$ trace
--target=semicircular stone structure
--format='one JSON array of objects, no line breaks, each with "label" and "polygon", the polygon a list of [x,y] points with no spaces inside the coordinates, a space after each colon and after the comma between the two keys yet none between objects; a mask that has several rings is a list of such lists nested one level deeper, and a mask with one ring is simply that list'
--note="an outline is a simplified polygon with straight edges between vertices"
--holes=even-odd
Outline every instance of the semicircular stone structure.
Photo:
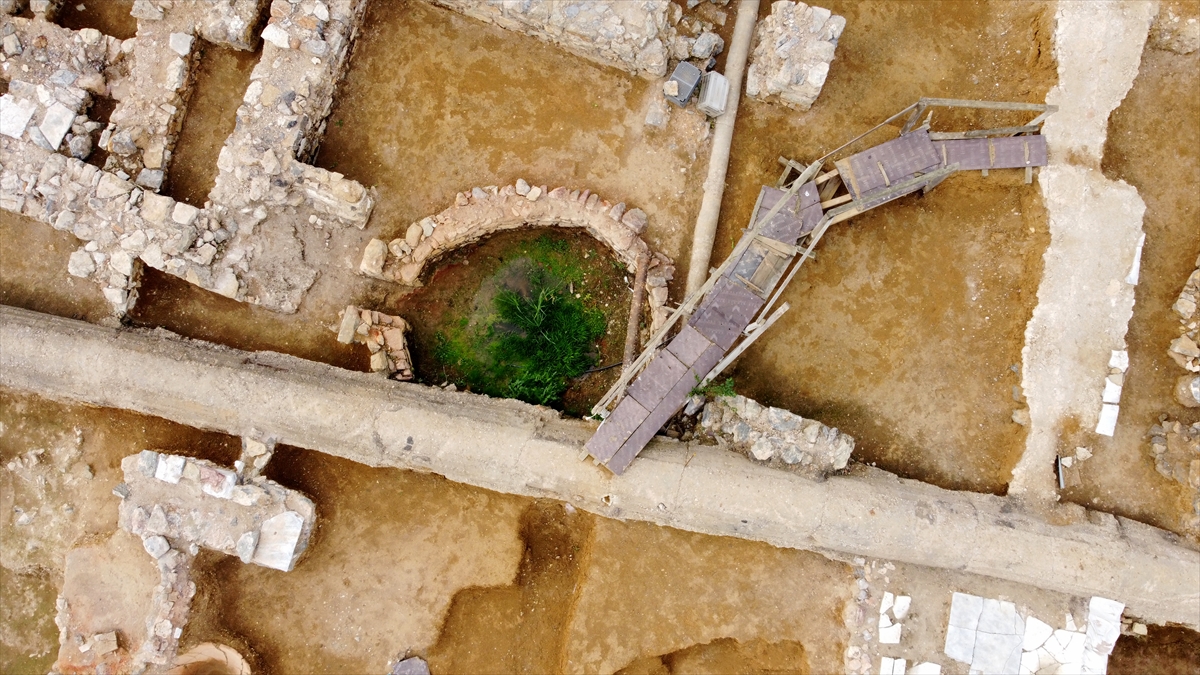
[{"label": "semicircular stone structure", "polygon": [[480,187],[457,194],[454,206],[411,225],[405,235],[388,242],[375,238],[367,245],[359,270],[364,275],[417,287],[425,266],[448,252],[477,242],[498,232],[541,227],[581,228],[612,250],[631,272],[637,273],[640,259],[647,261],[645,286],[652,319],[651,332],[666,319],[667,283],[673,278],[674,266],[670,258],[652,250],[640,236],[648,222],[646,214],[638,208],[628,209],[624,203],[613,204],[588,190],[531,186],[519,179],[515,185]]}]

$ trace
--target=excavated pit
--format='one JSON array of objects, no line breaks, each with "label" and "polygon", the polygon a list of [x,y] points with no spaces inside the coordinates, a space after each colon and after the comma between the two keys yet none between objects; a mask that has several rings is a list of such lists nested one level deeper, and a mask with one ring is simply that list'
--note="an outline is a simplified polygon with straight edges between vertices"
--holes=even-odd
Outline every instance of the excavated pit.
[{"label": "excavated pit", "polygon": [[[533,671],[626,668],[624,672],[830,672],[841,669],[851,568],[814,554],[566,512],[562,504],[500,495],[411,472],[369,468],[313,452],[284,449],[269,467],[272,478],[315,498],[321,520],[309,553],[289,576],[243,565],[228,557],[201,556],[198,595],[184,645],[210,640],[234,645],[262,672],[379,672],[407,648],[427,656],[435,670]],[[379,189],[379,202],[366,233],[348,232],[297,314],[282,315],[222,297],[149,269],[132,321],[244,349],[277,351],[366,371],[366,352],[333,341],[337,309],[369,299],[405,304],[396,288],[352,274],[368,236],[401,236],[409,223],[452,204],[457,191],[516,180],[587,187],[645,209],[651,215],[647,240],[679,261],[685,260],[707,154],[702,122],[676,110],[667,132],[646,131],[641,120],[655,85],[424,3],[374,1],[315,163]],[[1020,406],[1019,357],[1049,238],[1038,187],[1002,173],[954,176],[928,196],[903,200],[834,229],[784,298],[794,308],[732,371],[741,393],[841,428],[859,439],[855,459],[944,487],[1002,494],[1026,439],[1010,413]],[[809,161],[923,95],[1041,101],[1054,81],[1051,8],[1035,3],[964,3],[932,13],[926,3],[823,2],[849,21],[824,91],[807,114],[743,100],[714,260],[728,253],[762,183],[774,183],[778,154]],[[1113,446],[1084,466],[1083,486],[1067,491],[1065,499],[1173,529],[1180,491],[1153,472],[1143,435],[1161,411],[1195,422],[1172,404],[1168,385],[1179,371],[1165,356],[1165,338],[1176,325],[1168,309],[1200,246],[1194,181],[1163,182],[1154,171],[1169,159],[1196,176],[1197,58],[1147,49],[1134,89],[1110,122],[1104,174],[1133,183],[1147,202],[1147,244],[1129,340],[1134,372]],[[83,457],[97,475],[82,497],[91,532],[105,532],[120,458],[148,446],[231,464],[236,440],[129,413],[57,404],[3,390],[0,459],[5,463],[73,425],[86,429]],[[0,246],[0,302],[99,323],[109,312],[98,286],[64,274],[75,238],[4,210],[0,216]],[[256,55],[207,45],[165,192],[201,206],[215,177],[215,161]],[[45,672],[58,645],[51,614],[62,572],[44,563],[3,573],[0,670]],[[1113,673],[1196,669],[1192,634],[1152,629],[1149,641],[1121,640],[1110,664]],[[126,2],[90,0],[82,11],[65,5],[59,23],[128,39],[136,30]],[[628,655],[600,665],[611,635],[624,637]],[[917,570],[931,590],[962,581]],[[452,550],[458,576],[438,571]],[[773,603],[771,589],[796,604]],[[953,126],[935,115],[935,129]]]}]

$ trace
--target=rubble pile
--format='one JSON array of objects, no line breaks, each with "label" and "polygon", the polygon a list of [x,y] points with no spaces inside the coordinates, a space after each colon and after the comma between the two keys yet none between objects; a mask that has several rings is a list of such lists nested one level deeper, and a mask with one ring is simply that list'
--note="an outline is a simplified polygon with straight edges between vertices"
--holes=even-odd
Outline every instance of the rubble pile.
[{"label": "rubble pile", "polygon": [[1197,307],[1200,302],[1200,259],[1197,259],[1197,267],[1188,278],[1178,298],[1172,306],[1173,311],[1180,317],[1181,335],[1170,343],[1168,354],[1175,362],[1191,373],[1200,373],[1200,321],[1200,312]]},{"label": "rubble pile", "polygon": [[[365,6],[364,0],[273,0],[261,59],[237,114],[237,126],[219,154],[217,184],[203,209],[158,195],[185,108],[196,36],[237,47],[249,47],[258,1],[196,2],[137,0],[132,11],[138,19],[138,37],[123,42],[89,29],[70,31],[37,19],[4,18],[2,71],[12,84],[0,104],[0,146],[5,158],[0,176],[0,206],[69,231],[89,243],[71,257],[70,273],[99,281],[117,316],[133,308],[142,263],[226,296],[285,312],[294,312],[319,271],[304,247],[327,234],[326,225],[364,227],[374,202],[369,190],[341,175],[304,164],[315,152]],[[108,152],[104,172],[83,164],[99,124],[85,116],[93,95],[113,96],[119,102],[97,144]]]},{"label": "rubble pile", "polygon": [[854,446],[854,438],[835,429],[779,408],[767,407],[740,395],[719,397],[705,405],[699,426],[711,434],[727,441],[736,449],[756,461],[787,469],[821,481],[830,474],[846,467]]},{"label": "rubble pile", "polygon": [[652,319],[651,332],[656,332],[669,315],[666,305],[668,294],[667,284],[674,276],[674,264],[662,253],[653,253],[640,235],[649,223],[646,215],[640,208],[628,209],[624,203],[613,204],[586,190],[531,185],[519,178],[515,185],[478,187],[457,195],[454,206],[409,226],[404,237],[385,242],[376,238],[367,244],[359,270],[364,275],[408,285],[416,285],[426,264],[453,250],[473,243],[498,232],[529,227],[580,227],[613,250],[630,271],[636,271],[639,257],[645,254],[649,260],[645,285]]},{"label": "rubble pile", "polygon": [[1151,447],[1156,469],[1160,474],[1181,484],[1188,490],[1188,497],[1191,503],[1191,513],[1184,516],[1183,523],[1184,528],[1194,533],[1200,533],[1200,421],[1189,426],[1177,421],[1165,419],[1159,424],[1150,428]]},{"label": "rubble pile", "polygon": [[198,546],[237,556],[244,561],[289,572],[305,548],[315,520],[315,510],[311,501],[301,494],[260,477],[244,483],[236,471],[218,466],[208,461],[147,451],[126,458],[122,463],[125,482],[116,489],[122,498],[118,523],[124,529],[143,538],[162,536],[194,548]]},{"label": "rubble pile", "polygon": [[584,2],[556,0],[525,0],[521,2],[479,2],[475,0],[433,0],[439,5],[473,18],[550,42],[584,58],[633,73],[656,77],[664,76],[667,70],[668,48],[675,37],[670,18],[673,3],[669,0],[645,0],[638,2],[599,0]]},{"label": "rubble pile", "polygon": [[87,118],[86,113],[94,97],[108,94],[104,70],[121,55],[122,42],[90,29],[75,32],[44,21],[5,17],[0,20],[0,32],[3,48],[0,52],[0,72],[9,83],[9,90],[0,106],[0,133],[7,137],[26,141],[52,153],[63,149],[79,159],[87,159],[92,149],[91,134],[103,125]]},{"label": "rubble pile", "polygon": [[77,277],[90,278],[102,285],[105,296],[119,315],[133,307],[142,262],[195,283],[198,272],[211,282],[206,287],[233,297],[238,283],[232,272],[214,276],[208,267],[217,251],[215,244],[229,236],[219,223],[196,208],[153,193],[77,159],[49,152],[32,144],[0,136],[0,151],[7,159],[0,171],[0,207],[50,224],[53,228],[69,232],[88,243],[70,256],[68,272]]},{"label": "rubble pile", "polygon": [[390,378],[400,380],[412,380],[414,376],[411,358],[407,347],[405,334],[411,326],[402,318],[364,309],[351,305],[343,311],[337,338],[340,343],[347,344],[355,342],[366,344],[371,353],[370,367],[373,372],[383,373]]},{"label": "rubble pile", "polygon": [[754,46],[746,76],[746,95],[765,101],[777,100],[790,107],[807,111],[819,95],[828,74],[838,40],[846,24],[845,18],[833,14],[827,9],[809,6],[803,3],[780,0],[772,4],[770,15],[757,23]]},{"label": "rubble pile", "polygon": [[120,52],[109,71],[111,96],[118,101],[98,145],[109,153],[104,166],[105,170],[134,178],[139,185],[155,191],[160,187],[185,115],[198,53],[197,36],[210,42],[244,50],[252,49],[256,41],[251,31],[259,13],[256,0],[240,0],[218,3],[177,2],[169,4],[141,0],[133,4],[132,15],[139,20],[136,37],[122,43]]},{"label": "rubble pile", "polygon": [[1176,13],[1174,7],[1164,3],[1149,33],[1148,44],[1155,48],[1174,52],[1181,55],[1189,54],[1200,48],[1200,18],[1195,16],[1185,17]]}]

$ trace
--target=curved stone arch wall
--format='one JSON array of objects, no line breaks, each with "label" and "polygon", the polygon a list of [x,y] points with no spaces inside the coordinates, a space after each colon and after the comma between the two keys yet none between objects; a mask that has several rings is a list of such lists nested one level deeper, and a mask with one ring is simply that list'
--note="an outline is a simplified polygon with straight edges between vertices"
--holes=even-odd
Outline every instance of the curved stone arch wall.
[{"label": "curved stone arch wall", "polygon": [[631,272],[638,273],[639,260],[646,260],[645,288],[652,319],[651,332],[655,331],[667,315],[667,283],[673,278],[674,264],[666,255],[652,251],[640,236],[647,224],[647,215],[639,209],[627,209],[624,203],[613,204],[586,190],[529,186],[525,181],[519,179],[515,185],[480,187],[458,194],[453,206],[411,225],[405,236],[389,242],[374,238],[367,246],[360,267],[361,274],[412,286],[417,286],[426,265],[449,252],[503,231],[542,227],[580,228],[611,249]]}]

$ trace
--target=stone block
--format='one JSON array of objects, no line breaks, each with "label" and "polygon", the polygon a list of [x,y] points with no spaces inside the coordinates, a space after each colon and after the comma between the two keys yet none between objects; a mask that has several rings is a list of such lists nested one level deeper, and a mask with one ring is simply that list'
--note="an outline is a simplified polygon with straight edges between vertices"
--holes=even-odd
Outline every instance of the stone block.
[{"label": "stone block", "polygon": [[161,558],[170,550],[170,546],[166,539],[160,535],[151,535],[153,536],[144,537],[142,541],[144,549],[155,559]]},{"label": "stone block", "polygon": [[184,457],[172,455],[160,455],[156,468],[155,477],[159,480],[173,484],[177,484],[182,476],[184,467],[186,460]]},{"label": "stone block", "polygon": [[293,556],[303,528],[303,518],[295,511],[287,511],[265,521],[260,530],[259,539],[251,561],[262,566],[289,572],[294,564]]},{"label": "stone block", "polygon": [[42,124],[37,126],[42,135],[54,150],[58,150],[64,138],[74,122],[74,112],[56,100],[53,105],[46,109],[46,114],[42,119]]},{"label": "stone block", "polygon": [[199,214],[199,209],[189,204],[182,202],[176,202],[172,212],[172,220],[180,225],[189,226],[193,224]]},{"label": "stone block", "polygon": [[168,42],[170,49],[181,56],[187,56],[191,51],[194,39],[192,35],[185,33],[172,32],[169,37]]},{"label": "stone block", "polygon": [[122,180],[112,173],[103,172],[99,182],[96,187],[96,197],[100,199],[111,199],[116,197],[125,195],[132,191],[134,186],[129,182]]},{"label": "stone block", "polygon": [[34,102],[16,97],[7,93],[0,97],[0,134],[17,139],[22,137],[29,122],[36,111],[37,106]]}]

